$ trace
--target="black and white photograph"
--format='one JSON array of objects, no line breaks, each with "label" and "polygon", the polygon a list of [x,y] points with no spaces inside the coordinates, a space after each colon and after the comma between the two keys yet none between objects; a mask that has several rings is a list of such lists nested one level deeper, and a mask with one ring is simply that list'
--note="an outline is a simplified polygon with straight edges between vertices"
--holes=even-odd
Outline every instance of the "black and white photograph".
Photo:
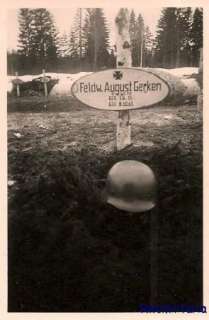
[{"label": "black and white photograph", "polygon": [[207,312],[203,291],[203,98],[204,41],[203,32],[204,7],[193,6],[164,6],[157,5],[149,7],[134,1],[135,7],[119,1],[113,6],[104,6],[98,1],[97,7],[75,4],[72,8],[53,6],[45,7],[39,2],[31,2],[28,7],[18,6],[18,0],[16,7],[6,9],[7,29],[6,33],[7,93],[7,243],[7,313],[136,313],[145,317],[147,313],[160,314],[168,313],[203,314]]}]

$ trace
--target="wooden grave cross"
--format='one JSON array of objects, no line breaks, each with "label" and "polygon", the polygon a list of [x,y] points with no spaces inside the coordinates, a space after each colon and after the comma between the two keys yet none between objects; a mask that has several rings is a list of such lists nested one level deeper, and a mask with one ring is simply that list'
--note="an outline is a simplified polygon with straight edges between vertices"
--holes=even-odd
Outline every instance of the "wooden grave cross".
[{"label": "wooden grave cross", "polygon": [[19,78],[18,77],[18,72],[15,72],[15,80],[14,78],[13,82],[16,86],[16,91],[17,97],[20,97],[20,85],[23,81]]},{"label": "wooden grave cross", "polygon": [[[129,23],[129,16],[128,9],[121,9],[118,14],[115,20],[116,30],[116,54],[117,52],[116,60],[117,68],[132,67],[131,46],[130,46]],[[131,131],[130,114],[130,110],[120,110],[118,114],[117,130],[116,135],[116,146],[117,150],[123,149],[131,144]]]},{"label": "wooden grave cross", "polygon": [[45,69],[42,70],[43,78],[42,76],[41,82],[43,82],[44,88],[44,94],[46,98],[48,95],[47,81],[48,82],[49,82],[49,78],[46,76]]}]

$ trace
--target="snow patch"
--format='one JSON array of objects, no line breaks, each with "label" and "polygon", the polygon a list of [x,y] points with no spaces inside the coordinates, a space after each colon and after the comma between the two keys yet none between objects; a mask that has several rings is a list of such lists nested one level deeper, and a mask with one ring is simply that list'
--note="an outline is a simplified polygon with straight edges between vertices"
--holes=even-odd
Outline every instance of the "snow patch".
[{"label": "snow patch", "polygon": [[59,80],[59,81],[52,89],[50,93],[50,96],[71,96],[71,88],[73,83],[78,79],[88,74],[90,74],[93,72],[79,72],[81,73],[73,74],[59,74],[58,78]]},{"label": "snow patch", "polygon": [[184,93],[184,97],[189,97],[187,98],[199,95],[200,91],[201,91],[198,83],[196,79],[192,78],[188,79],[182,79],[183,82],[186,87],[186,89]]},{"label": "snow patch", "polygon": [[196,67],[181,67],[183,68],[167,69],[163,69],[170,73],[181,78],[185,78],[190,76],[194,74],[198,74],[198,68]]},{"label": "snow patch", "polygon": [[[171,75],[175,77],[185,86],[185,90],[180,90],[183,97],[190,97],[195,96],[199,94],[200,90],[198,83],[192,76],[198,74],[198,68],[192,67],[185,67],[181,68],[170,69],[160,68],[147,68],[153,73],[163,72],[166,77],[166,73]],[[49,77],[53,80],[59,80],[57,84],[53,87],[50,93],[50,96],[71,96],[71,88],[73,83],[78,79],[84,76],[93,73],[91,72],[81,72],[72,74],[62,73],[53,73],[47,72],[45,75]],[[38,75],[28,75],[18,76],[18,78],[24,82],[27,82],[43,77],[42,73]],[[11,81],[17,77],[13,76],[8,76],[7,87],[7,92],[11,93],[14,86]],[[165,76],[165,80],[168,80]],[[176,88],[177,92],[178,90],[177,86]]]}]

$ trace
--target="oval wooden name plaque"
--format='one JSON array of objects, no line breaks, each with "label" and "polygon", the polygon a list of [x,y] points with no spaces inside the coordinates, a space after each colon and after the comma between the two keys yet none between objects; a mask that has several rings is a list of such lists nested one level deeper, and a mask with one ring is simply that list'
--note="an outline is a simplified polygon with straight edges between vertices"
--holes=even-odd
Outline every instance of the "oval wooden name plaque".
[{"label": "oval wooden name plaque", "polygon": [[169,94],[169,86],[165,81],[158,76],[150,72],[141,69],[127,68],[118,68],[93,73],[80,78],[72,86],[72,92],[73,96],[85,105],[98,109],[118,111],[116,110],[128,110],[151,106],[163,100]]}]

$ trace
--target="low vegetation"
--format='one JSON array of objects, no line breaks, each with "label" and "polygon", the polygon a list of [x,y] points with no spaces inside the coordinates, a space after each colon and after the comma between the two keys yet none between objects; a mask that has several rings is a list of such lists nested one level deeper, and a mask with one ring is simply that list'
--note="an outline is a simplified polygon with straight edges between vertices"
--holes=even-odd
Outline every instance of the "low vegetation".
[{"label": "low vegetation", "polygon": [[[9,191],[8,195],[9,207],[9,311],[22,312],[112,312],[117,311],[136,312],[141,304],[150,304],[150,217],[158,211],[159,218],[158,267],[158,304],[202,304],[202,121],[194,106],[168,107],[159,107],[138,111],[132,111],[132,137],[133,145],[120,152],[115,152],[115,123],[118,113],[98,111],[74,104],[68,99],[51,101],[45,110],[42,100],[38,100],[37,110],[35,110],[35,97],[9,101],[8,109],[13,111],[8,114],[8,137]],[[146,213],[130,215],[106,204],[104,195],[105,181],[108,171],[115,162],[126,159],[130,159],[142,161],[151,167],[156,175],[158,183],[158,204],[156,208]],[[21,112],[15,112],[15,103],[21,100]]]}]

